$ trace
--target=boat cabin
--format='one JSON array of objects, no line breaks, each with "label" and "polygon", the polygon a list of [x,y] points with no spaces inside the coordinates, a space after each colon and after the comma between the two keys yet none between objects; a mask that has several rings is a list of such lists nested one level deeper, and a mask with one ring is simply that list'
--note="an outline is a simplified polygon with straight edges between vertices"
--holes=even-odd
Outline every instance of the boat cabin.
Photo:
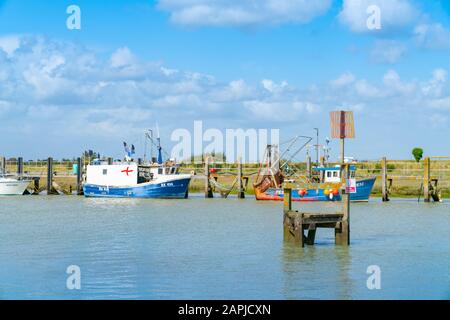
[{"label": "boat cabin", "polygon": [[86,173],[86,183],[89,184],[107,186],[130,186],[143,183],[151,182],[161,176],[172,175],[178,174],[179,168],[177,165],[173,164],[162,165],[154,164],[149,164],[139,165],[134,162],[117,162],[109,165],[107,161],[94,160],[91,164],[87,166]]},{"label": "boat cabin", "polygon": [[[323,172],[324,173],[323,178],[323,182],[326,183],[337,183],[341,182],[341,169],[339,165],[338,165],[334,167],[322,167],[314,168],[315,171]],[[353,179],[355,178],[355,174],[356,168],[355,166],[350,166],[350,178]]]}]

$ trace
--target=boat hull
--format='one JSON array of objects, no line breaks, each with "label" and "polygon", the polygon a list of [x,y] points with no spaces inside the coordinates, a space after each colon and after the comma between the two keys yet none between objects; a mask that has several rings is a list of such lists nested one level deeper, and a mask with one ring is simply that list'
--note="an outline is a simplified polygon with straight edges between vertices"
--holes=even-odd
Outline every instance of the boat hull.
[{"label": "boat hull", "polygon": [[[304,195],[301,194],[299,190],[294,189],[292,192],[292,201],[341,201],[341,194],[332,195],[325,195],[325,190],[321,189],[308,189]],[[366,202],[368,201],[375,182],[376,178],[370,178],[368,179],[358,180],[356,186],[356,193],[350,193],[350,200],[356,202]],[[256,200],[278,201],[282,201],[284,197],[283,189],[279,188],[270,188],[263,192],[255,192]]]},{"label": "boat hull", "polygon": [[129,198],[160,198],[164,199],[168,198],[177,199],[182,199],[187,197],[189,184],[191,177],[186,178],[181,178],[173,179],[162,182],[156,182],[144,183],[132,186],[120,187],[95,185],[93,184],[85,184],[83,187],[85,197],[106,197]]},{"label": "boat hull", "polygon": [[30,182],[31,181],[23,180],[16,180],[8,179],[6,180],[1,180],[0,183],[0,195],[23,195]]}]

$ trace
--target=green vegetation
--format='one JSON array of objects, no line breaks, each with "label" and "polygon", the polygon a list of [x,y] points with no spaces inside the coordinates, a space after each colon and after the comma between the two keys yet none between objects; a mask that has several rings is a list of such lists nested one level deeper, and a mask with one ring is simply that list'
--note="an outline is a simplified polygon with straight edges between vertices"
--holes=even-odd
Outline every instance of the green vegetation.
[{"label": "green vegetation", "polygon": [[416,162],[418,162],[422,159],[423,155],[423,149],[421,148],[414,148],[412,151],[412,153]]}]

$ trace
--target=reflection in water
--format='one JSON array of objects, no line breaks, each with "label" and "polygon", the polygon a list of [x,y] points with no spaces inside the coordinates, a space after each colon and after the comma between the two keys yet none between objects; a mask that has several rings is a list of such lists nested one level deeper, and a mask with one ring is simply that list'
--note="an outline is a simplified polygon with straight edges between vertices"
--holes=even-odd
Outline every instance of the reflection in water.
[{"label": "reflection in water", "polygon": [[351,259],[349,247],[336,246],[330,242],[317,244],[314,246],[306,246],[303,248],[293,242],[285,241],[282,247],[282,257],[284,281],[283,293],[286,299],[348,299],[352,297],[353,284],[350,275],[350,271]]}]

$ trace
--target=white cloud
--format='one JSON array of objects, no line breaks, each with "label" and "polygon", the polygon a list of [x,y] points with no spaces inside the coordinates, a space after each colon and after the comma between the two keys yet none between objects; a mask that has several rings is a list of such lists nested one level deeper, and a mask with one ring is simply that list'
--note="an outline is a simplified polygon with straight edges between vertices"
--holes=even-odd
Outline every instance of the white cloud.
[{"label": "white cloud", "polygon": [[338,78],[336,79],[331,81],[331,85],[336,88],[343,87],[347,86],[353,83],[356,79],[356,77],[351,73],[348,72],[343,74]]},{"label": "white cloud", "polygon": [[435,114],[445,116],[450,108],[450,90],[447,79],[447,70],[437,68],[428,79],[416,80],[404,79],[394,70],[390,70],[378,79],[364,79],[349,71],[332,80],[302,88],[283,81],[279,82],[266,78],[253,82],[242,79],[222,81],[213,76],[192,71],[175,70],[158,62],[138,59],[130,49],[121,49],[106,58],[78,45],[39,37],[22,37],[20,41],[20,50],[16,50],[11,57],[1,56],[0,87],[0,116],[3,124],[0,128],[0,135],[5,136],[14,133],[14,137],[31,137],[36,133],[51,128],[52,134],[44,138],[53,140],[55,146],[61,146],[61,136],[73,141],[69,143],[71,152],[77,147],[84,148],[84,143],[108,145],[129,135],[141,135],[143,129],[158,121],[174,126],[190,126],[195,119],[217,121],[211,126],[241,127],[244,122],[247,127],[276,127],[282,122],[284,128],[294,128],[298,131],[299,123],[309,123],[340,107],[367,114],[381,111],[393,114]]},{"label": "white cloud", "polygon": [[317,112],[321,109],[317,104],[307,101],[296,100],[292,101],[284,101],[280,100],[270,101],[264,101],[252,100],[244,102],[244,106],[258,119],[268,120],[272,121],[283,122],[292,122],[294,121],[303,115]]},{"label": "white cloud", "polygon": [[407,49],[405,45],[396,41],[390,40],[383,40],[381,41],[376,41],[374,47],[371,52],[371,60],[376,63],[394,64],[400,60],[405,54]]},{"label": "white cloud", "polygon": [[373,85],[366,80],[358,80],[355,84],[354,88],[355,88],[356,93],[360,96],[364,98],[378,98],[382,96],[382,92],[374,85]]},{"label": "white cloud", "polygon": [[431,100],[429,104],[432,108],[436,109],[445,110],[450,110],[450,96],[444,98]]},{"label": "white cloud", "polygon": [[384,76],[383,78],[383,82],[386,87],[386,90],[392,92],[396,94],[400,93],[405,95],[413,93],[416,88],[415,84],[413,83],[403,82],[397,72],[393,70],[389,70]]},{"label": "white cloud", "polygon": [[368,7],[374,5],[378,6],[381,11],[381,32],[387,32],[404,27],[414,22],[419,13],[410,0],[344,0],[342,10],[339,15],[339,19],[341,23],[348,27],[351,31],[361,33],[374,32],[367,27],[368,16],[370,16],[367,12]]},{"label": "white cloud", "polygon": [[133,65],[136,61],[136,58],[127,47],[123,47],[118,49],[112,54],[110,62],[112,67],[117,68]]},{"label": "white cloud", "polygon": [[271,93],[281,93],[286,89],[288,88],[288,83],[285,81],[283,81],[279,84],[278,84],[273,81],[269,79],[263,79],[261,82],[261,83],[265,90],[266,90]]},{"label": "white cloud", "polygon": [[332,0],[265,0],[253,1],[231,0],[218,0],[214,1],[206,0],[159,0],[158,5],[159,8],[170,13],[170,18],[173,23],[190,26],[236,26],[240,27],[262,25],[275,25],[287,23],[306,23],[314,18],[323,14],[330,8]]},{"label": "white cloud", "polygon": [[441,97],[441,94],[442,96],[447,81],[447,77],[448,73],[446,70],[442,69],[437,69],[433,71],[433,73],[432,78],[428,81],[423,84],[421,90],[425,97]]},{"label": "white cloud", "polygon": [[7,53],[7,54],[10,58],[13,55],[16,50],[20,48],[20,38],[17,36],[6,36],[4,37],[0,37],[0,49]]},{"label": "white cloud", "polygon": [[442,24],[437,23],[435,24],[421,24],[416,27],[414,31],[414,35],[418,45],[424,48],[429,49],[450,49],[450,31],[442,26]]}]

